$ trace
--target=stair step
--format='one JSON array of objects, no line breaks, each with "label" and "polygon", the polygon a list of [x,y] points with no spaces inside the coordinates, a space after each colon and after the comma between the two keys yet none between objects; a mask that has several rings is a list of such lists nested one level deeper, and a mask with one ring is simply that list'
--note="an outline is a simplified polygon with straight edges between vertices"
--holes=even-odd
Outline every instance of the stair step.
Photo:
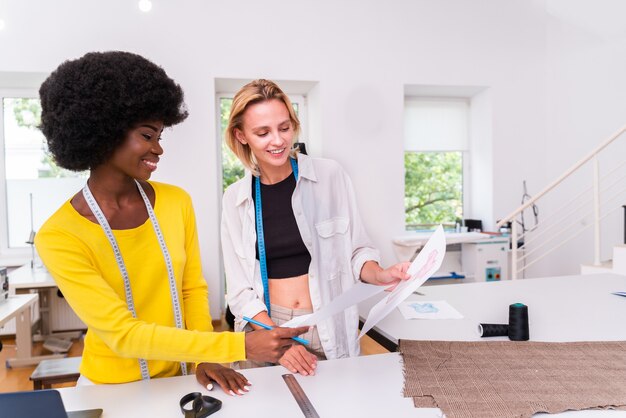
[{"label": "stair step", "polygon": [[622,245],[615,246],[613,250],[613,272],[617,274],[626,275],[626,244],[620,244]]},{"label": "stair step", "polygon": [[611,259],[606,261],[602,261],[600,265],[596,265],[591,263],[587,264],[581,264],[580,269],[581,274],[586,274],[609,273],[613,273],[613,262]]}]

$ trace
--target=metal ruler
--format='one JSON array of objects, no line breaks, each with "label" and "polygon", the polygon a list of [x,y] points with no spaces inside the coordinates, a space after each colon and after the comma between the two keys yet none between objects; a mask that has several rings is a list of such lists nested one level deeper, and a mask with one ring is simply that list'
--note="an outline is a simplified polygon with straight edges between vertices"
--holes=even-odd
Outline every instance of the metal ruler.
[{"label": "metal ruler", "polygon": [[320,418],[319,414],[318,414],[305,393],[293,374],[283,374],[282,376],[288,387],[301,409],[303,413],[306,418]]}]

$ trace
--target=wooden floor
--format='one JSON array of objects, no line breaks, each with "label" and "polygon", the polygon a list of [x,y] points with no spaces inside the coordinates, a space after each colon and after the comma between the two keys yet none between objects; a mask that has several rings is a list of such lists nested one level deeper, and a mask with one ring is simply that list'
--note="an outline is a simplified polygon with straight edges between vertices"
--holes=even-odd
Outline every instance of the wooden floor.
[{"label": "wooden floor", "polygon": [[[29,378],[36,366],[20,367],[6,369],[6,359],[15,356],[15,343],[14,339],[3,339],[2,340],[4,347],[0,354],[0,392],[8,392],[32,390],[33,386]],[[367,336],[364,336],[361,340],[361,354],[364,355],[387,353],[386,349]],[[69,357],[82,356],[83,344],[82,339],[75,340],[68,354]],[[43,347],[41,342],[33,344],[33,355],[40,355],[49,353]],[[218,321],[214,325],[216,331],[224,330],[225,326],[222,326]],[[61,387],[74,386],[74,383],[61,383],[53,387]],[[220,322],[225,324],[225,321]]]},{"label": "wooden floor", "polygon": [[[3,349],[0,353],[0,392],[24,391],[33,389],[33,384],[29,379],[36,366],[18,367],[7,369],[6,364],[7,359],[15,356],[15,340],[2,338]],[[83,349],[83,339],[72,340],[74,342],[68,353],[69,357],[81,356]],[[43,348],[43,342],[37,342],[33,344],[33,356],[39,355],[50,354],[50,352]],[[61,387],[74,386],[74,383],[61,383],[53,387]]]}]

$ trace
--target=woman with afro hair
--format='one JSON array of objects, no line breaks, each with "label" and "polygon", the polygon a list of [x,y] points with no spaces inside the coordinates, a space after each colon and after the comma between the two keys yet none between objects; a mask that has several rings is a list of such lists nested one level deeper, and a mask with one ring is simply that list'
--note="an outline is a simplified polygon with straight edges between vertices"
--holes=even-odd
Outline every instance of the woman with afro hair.
[{"label": "woman with afro hair", "polygon": [[183,121],[187,117],[181,88],[157,65],[138,55],[125,52],[94,52],[61,64],[41,86],[42,128],[51,154],[59,166],[74,171],[89,170],[89,178],[84,188],[59,208],[43,225],[36,237],[37,251],[71,307],[87,326],[79,383],[121,383],[150,378],[186,374],[187,362],[197,363],[196,375],[199,382],[210,387],[215,380],[228,394],[241,394],[248,390],[249,382],[241,374],[217,364],[247,359],[275,362],[292,343],[290,338],[305,332],[307,328],[262,330],[251,333],[213,332],[209,311],[207,285],[202,273],[194,211],[190,196],[178,187],[149,180],[164,152],[160,143],[162,131]]}]

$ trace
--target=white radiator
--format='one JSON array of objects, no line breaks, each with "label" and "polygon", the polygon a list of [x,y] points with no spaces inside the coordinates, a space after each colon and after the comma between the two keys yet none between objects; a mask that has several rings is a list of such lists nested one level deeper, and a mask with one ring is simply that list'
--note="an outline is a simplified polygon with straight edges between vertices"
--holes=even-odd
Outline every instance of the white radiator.
[{"label": "white radiator", "polygon": [[74,330],[81,330],[87,328],[85,324],[78,318],[64,298],[57,296],[55,291],[50,303],[51,315],[50,314],[51,321],[50,325],[52,332]]}]

